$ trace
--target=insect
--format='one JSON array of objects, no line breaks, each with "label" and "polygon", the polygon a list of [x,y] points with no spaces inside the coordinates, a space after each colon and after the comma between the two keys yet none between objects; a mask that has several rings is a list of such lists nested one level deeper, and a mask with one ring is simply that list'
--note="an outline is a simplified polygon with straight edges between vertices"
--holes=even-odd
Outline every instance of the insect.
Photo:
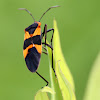
[{"label": "insect", "polygon": [[[19,10],[24,10],[28,12],[32,17],[34,21],[34,23],[28,27],[24,29],[26,30],[24,30],[25,32],[24,39],[23,52],[24,58],[27,66],[30,71],[34,73],[35,72],[47,83],[46,86],[50,83],[41,75],[37,72],[37,70],[39,66],[41,55],[42,51],[42,47],[46,50],[44,46],[43,45],[50,47],[52,51],[52,68],[55,74],[55,71],[53,67],[53,50],[52,43],[53,35],[52,33],[51,41],[51,45],[47,44],[46,41],[47,36],[47,32],[53,31],[54,34],[54,29],[52,28],[48,30],[47,31],[47,26],[45,23],[44,30],[45,31],[41,32],[41,23],[40,21],[47,11],[48,12],[51,8],[55,8],[60,6],[53,6],[49,8],[43,13],[44,14],[40,17],[39,21],[35,21],[35,20],[32,14],[27,9],[23,8],[19,8]],[[45,41],[43,44],[42,41],[43,37],[45,37]],[[46,54],[48,53],[44,52],[42,52]]]}]

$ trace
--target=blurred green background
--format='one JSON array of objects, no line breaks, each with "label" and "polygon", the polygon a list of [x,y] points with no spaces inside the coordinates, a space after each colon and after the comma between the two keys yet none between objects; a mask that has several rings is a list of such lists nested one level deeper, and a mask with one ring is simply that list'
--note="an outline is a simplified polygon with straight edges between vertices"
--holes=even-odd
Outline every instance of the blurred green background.
[{"label": "blurred green background", "polygon": [[[46,84],[40,77],[35,74],[37,73],[32,73],[27,69],[23,56],[23,47],[24,33],[24,29],[33,23],[33,19],[31,17],[27,12],[23,11],[19,11],[18,8],[27,8],[33,15],[37,21],[38,21],[40,17],[43,13],[48,8],[51,6],[60,5],[61,7],[50,10],[43,18],[41,21],[42,25],[42,29],[43,31],[44,23],[48,24],[48,29],[53,27],[53,19],[55,18],[57,21],[60,35],[62,50],[66,61],[72,73],[74,79],[76,91],[75,91],[77,99],[78,100],[82,100],[84,95],[85,90],[89,74],[91,70],[91,67],[97,55],[100,50],[100,1],[98,0],[86,0],[82,1],[78,0],[28,0],[0,0],[0,100],[34,100],[34,96],[35,94],[41,87],[46,85]],[[42,54],[40,65],[38,71],[42,75],[50,82],[49,75],[49,67],[48,58],[46,55]],[[48,39],[50,39],[51,35],[52,34],[48,34]]]}]

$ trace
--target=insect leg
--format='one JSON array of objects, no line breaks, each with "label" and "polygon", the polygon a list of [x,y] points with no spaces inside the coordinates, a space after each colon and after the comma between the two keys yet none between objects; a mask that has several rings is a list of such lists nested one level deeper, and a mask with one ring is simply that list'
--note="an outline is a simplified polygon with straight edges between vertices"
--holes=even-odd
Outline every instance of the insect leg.
[{"label": "insect leg", "polygon": [[37,75],[38,75],[47,83],[46,86],[48,86],[49,82],[42,76],[36,71]]},{"label": "insect leg", "polygon": [[45,33],[45,43],[46,45],[46,40],[47,36],[46,38],[47,29],[47,25],[45,23],[43,34],[42,32],[42,37],[43,39]]},{"label": "insect leg", "polygon": [[44,29],[42,33],[42,39],[44,36],[45,32],[45,28],[46,24],[45,23]]},{"label": "insect leg", "polygon": [[51,47],[52,46],[46,43],[41,43],[44,44],[53,50],[53,48]]},{"label": "insect leg", "polygon": [[48,51],[47,50],[42,44],[42,46],[44,49],[44,50]]},{"label": "insect leg", "polygon": [[43,51],[41,52],[45,54],[48,55],[48,53]]},{"label": "insect leg", "polygon": [[[42,32],[43,36],[42,34],[43,37],[45,33],[45,42],[41,44],[44,44],[49,47],[51,48],[52,52],[52,68],[55,74],[56,77],[56,75],[53,65],[53,54],[52,41],[53,39],[54,29],[52,28],[48,30],[47,29],[47,25],[45,23],[43,34]],[[47,44],[46,41],[47,36],[46,36],[48,31],[49,32],[52,31],[53,31],[53,33],[51,39],[51,45]]]},{"label": "insect leg", "polygon": [[[51,39],[51,47],[53,47],[52,42],[54,33],[54,29],[52,28],[46,31],[48,32],[53,31],[53,33]],[[55,77],[56,75],[53,65],[53,48],[52,50],[52,68],[55,74]]]},{"label": "insect leg", "polygon": [[[42,45],[43,49],[46,51],[48,50]],[[45,54],[48,55],[48,53],[43,51],[41,52]]]},{"label": "insect leg", "polygon": [[[45,34],[45,30],[47,34],[48,32],[53,31],[52,37],[51,37],[51,43],[52,43],[53,35],[54,34],[54,29],[53,28],[47,30],[47,25],[45,23],[44,30],[42,34],[42,39],[44,37],[44,34]],[[47,30],[47,31],[46,30]]]}]

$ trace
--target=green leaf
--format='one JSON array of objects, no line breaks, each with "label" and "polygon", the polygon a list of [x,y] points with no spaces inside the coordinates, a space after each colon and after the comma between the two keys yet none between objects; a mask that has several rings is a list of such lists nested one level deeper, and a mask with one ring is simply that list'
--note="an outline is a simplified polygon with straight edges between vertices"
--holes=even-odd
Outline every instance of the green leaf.
[{"label": "green leaf", "polygon": [[99,53],[97,58],[96,59],[95,63],[94,64],[91,72],[90,75],[87,86],[85,94],[84,100],[99,100],[100,98],[100,53]]},{"label": "green leaf", "polygon": [[35,96],[35,100],[49,100],[48,96],[46,92],[48,92],[52,94],[56,93],[50,88],[51,87],[46,86],[45,87],[41,89],[37,92]]},{"label": "green leaf", "polygon": [[60,41],[59,34],[56,21],[54,19],[54,27],[55,33],[54,31],[53,45],[54,52],[55,62],[59,61],[60,59],[59,65],[60,63],[61,70],[64,75],[71,85],[74,90],[74,84],[73,79],[67,64],[66,64],[61,48]]},{"label": "green leaf", "polygon": [[70,84],[62,72],[59,64],[60,61],[58,61],[56,65],[55,72],[56,70],[57,79],[58,77],[59,86],[61,90],[63,98],[63,100],[76,100],[74,92]]},{"label": "green leaf", "polygon": [[45,92],[38,91],[35,97],[35,100],[49,100],[47,93]]},{"label": "green leaf", "polygon": [[41,88],[41,92],[48,92],[52,94],[55,94],[55,90],[54,92],[50,87],[46,86],[42,89]]},{"label": "green leaf", "polygon": [[[57,77],[58,78],[56,78],[54,73],[52,69],[52,52],[50,48],[48,47],[47,46],[48,51],[48,55],[50,64],[50,71],[51,85],[52,89],[57,93],[55,94],[53,94],[51,98],[51,100],[76,100],[74,92],[74,84],[72,76],[68,67],[66,63],[63,55],[62,52],[60,44],[59,34],[56,21],[54,19],[54,31],[53,46],[53,55],[54,53],[53,59],[53,63],[54,69],[56,65],[56,71],[55,69]],[[58,65],[58,61],[59,63],[59,68]]]}]

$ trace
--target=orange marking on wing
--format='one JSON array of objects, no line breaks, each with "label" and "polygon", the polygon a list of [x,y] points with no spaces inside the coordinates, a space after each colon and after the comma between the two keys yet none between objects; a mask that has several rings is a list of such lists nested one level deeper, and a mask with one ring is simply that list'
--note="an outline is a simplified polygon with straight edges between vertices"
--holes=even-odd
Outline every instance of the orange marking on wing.
[{"label": "orange marking on wing", "polygon": [[40,35],[41,35],[41,27],[39,25],[34,32],[33,35],[33,36]]},{"label": "orange marking on wing", "polygon": [[23,49],[23,52],[24,57],[25,59],[28,53],[28,50],[33,47],[33,44],[29,45],[24,51]]},{"label": "orange marking on wing", "polygon": [[42,44],[40,45],[34,44],[36,49],[37,49],[37,50],[41,55],[42,49]]},{"label": "orange marking on wing", "polygon": [[29,32],[25,31],[24,40],[25,40],[31,37],[29,34]]},{"label": "orange marking on wing", "polygon": [[41,26],[41,22],[35,22],[39,25],[37,26]]}]

